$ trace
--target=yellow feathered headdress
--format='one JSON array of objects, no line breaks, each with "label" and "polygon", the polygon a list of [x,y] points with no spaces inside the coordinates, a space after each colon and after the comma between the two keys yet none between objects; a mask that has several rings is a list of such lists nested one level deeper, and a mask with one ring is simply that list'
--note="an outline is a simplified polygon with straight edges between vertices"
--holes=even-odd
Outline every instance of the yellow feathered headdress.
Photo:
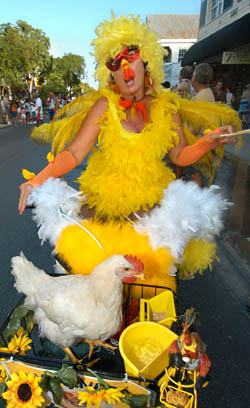
[{"label": "yellow feathered headdress", "polygon": [[94,55],[97,63],[96,76],[100,84],[100,88],[107,88],[110,81],[110,72],[105,64],[109,58],[113,58],[121,51],[124,46],[137,45],[140,50],[140,56],[145,63],[147,62],[147,70],[150,74],[150,78],[153,84],[153,87],[156,92],[160,89],[160,84],[164,81],[163,62],[163,58],[166,52],[157,40],[156,34],[150,30],[149,26],[145,23],[141,23],[139,16],[135,17],[131,15],[127,15],[116,18],[112,15],[110,21],[105,21],[96,27],[96,32],[97,38],[93,40],[92,44],[94,47]]}]

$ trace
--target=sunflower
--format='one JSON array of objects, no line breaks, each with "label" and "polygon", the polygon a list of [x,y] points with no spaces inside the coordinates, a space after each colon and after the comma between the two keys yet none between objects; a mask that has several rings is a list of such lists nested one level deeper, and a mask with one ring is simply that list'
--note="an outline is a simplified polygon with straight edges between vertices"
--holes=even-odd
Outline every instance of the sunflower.
[{"label": "sunflower", "polygon": [[1,395],[7,402],[7,408],[35,408],[41,406],[42,402],[44,402],[44,399],[41,394],[43,390],[39,385],[40,377],[36,376],[31,372],[27,374],[22,370],[18,373],[13,373],[10,381],[6,383],[8,390]]},{"label": "sunflower", "polygon": [[7,381],[8,377],[8,375],[5,369],[2,365],[1,363],[0,366],[0,383],[5,383]]},{"label": "sunflower", "polygon": [[27,350],[31,349],[32,348],[28,345],[33,342],[32,341],[28,336],[27,334],[24,334],[24,330],[21,326],[21,328],[19,328],[16,334],[11,340],[8,344],[8,347],[4,347],[0,348],[0,352],[5,352],[15,354],[25,355]]},{"label": "sunflower", "polygon": [[96,389],[95,388],[91,386],[87,386],[84,390],[85,391],[79,391],[78,394],[78,398],[80,402],[80,404],[87,404],[87,408],[89,408],[94,405],[97,408],[99,408],[99,406],[102,400],[106,401],[109,404],[115,404],[120,401],[122,397],[123,399],[125,396],[122,392],[126,387],[111,388],[105,389],[104,388]]}]

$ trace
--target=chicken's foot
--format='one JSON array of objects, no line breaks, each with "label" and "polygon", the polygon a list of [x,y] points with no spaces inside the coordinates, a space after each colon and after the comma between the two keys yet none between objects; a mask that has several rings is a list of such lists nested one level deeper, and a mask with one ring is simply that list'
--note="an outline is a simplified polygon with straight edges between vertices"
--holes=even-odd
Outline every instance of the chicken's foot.
[{"label": "chicken's foot", "polygon": [[92,355],[94,348],[95,345],[97,345],[113,350],[115,350],[117,347],[107,343],[103,341],[99,341],[99,340],[94,341],[87,339],[83,339],[82,342],[85,342],[89,344],[89,351],[88,358],[90,359]]},{"label": "chicken's foot", "polygon": [[78,360],[80,359],[77,359],[77,358],[73,352],[69,347],[65,347],[67,348],[63,348],[63,351],[68,355],[69,359],[73,362],[81,363],[82,361],[82,359]]}]

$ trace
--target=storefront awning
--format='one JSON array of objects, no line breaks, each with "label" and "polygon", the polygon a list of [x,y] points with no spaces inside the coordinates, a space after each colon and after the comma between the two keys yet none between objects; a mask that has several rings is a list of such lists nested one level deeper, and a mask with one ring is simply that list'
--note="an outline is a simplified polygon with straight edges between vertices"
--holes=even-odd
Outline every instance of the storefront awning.
[{"label": "storefront awning", "polygon": [[228,51],[245,44],[250,43],[250,13],[246,15],[206,38],[196,43],[187,51],[182,60],[182,66],[188,65],[192,65],[194,63],[198,63],[203,61],[207,58],[218,55],[225,51]]}]

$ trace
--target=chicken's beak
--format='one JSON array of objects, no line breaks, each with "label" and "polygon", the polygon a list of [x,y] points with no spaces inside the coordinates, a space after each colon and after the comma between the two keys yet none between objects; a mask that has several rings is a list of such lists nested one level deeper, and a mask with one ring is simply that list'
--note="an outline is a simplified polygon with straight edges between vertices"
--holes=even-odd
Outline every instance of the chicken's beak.
[{"label": "chicken's beak", "polygon": [[134,275],[133,276],[139,279],[144,280],[145,280],[145,277],[143,272],[137,272],[132,274]]}]

